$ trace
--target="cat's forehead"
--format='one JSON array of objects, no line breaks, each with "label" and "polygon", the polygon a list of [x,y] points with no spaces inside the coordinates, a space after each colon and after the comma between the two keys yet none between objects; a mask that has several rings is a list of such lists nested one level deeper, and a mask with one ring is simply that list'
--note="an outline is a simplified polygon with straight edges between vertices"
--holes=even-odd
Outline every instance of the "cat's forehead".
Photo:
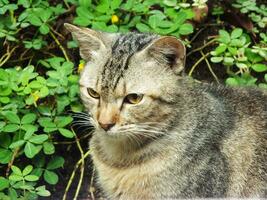
[{"label": "cat's forehead", "polygon": [[133,56],[134,55],[141,50],[146,46],[153,40],[158,37],[157,35],[132,33],[128,33],[126,34],[122,34],[114,40],[110,47],[108,52],[104,52],[103,55],[99,55],[99,59],[95,59],[95,62],[88,62],[81,77],[80,83],[83,85],[92,85],[94,86],[99,85],[101,86],[100,90],[107,93],[107,90],[113,90],[117,87],[119,82],[123,79],[126,73],[129,69],[129,63]]},{"label": "cat's forehead", "polygon": [[110,56],[106,61],[102,68],[101,80],[102,90],[104,90],[107,88],[115,89],[118,83],[128,69],[129,65],[129,63],[133,55],[141,50],[147,45],[156,37],[155,35],[147,34],[127,33],[129,34],[123,35],[116,40],[111,47],[111,52]]}]

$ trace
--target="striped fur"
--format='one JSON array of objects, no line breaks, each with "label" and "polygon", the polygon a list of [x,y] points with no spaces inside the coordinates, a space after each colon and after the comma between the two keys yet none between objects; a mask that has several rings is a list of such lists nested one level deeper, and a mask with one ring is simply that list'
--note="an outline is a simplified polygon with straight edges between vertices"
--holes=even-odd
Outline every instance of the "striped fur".
[{"label": "striped fur", "polygon": [[[80,44],[81,56],[87,60],[87,64],[81,75],[80,81],[81,89],[81,97],[86,108],[92,117],[92,122],[96,129],[90,142],[93,160],[96,167],[98,184],[109,199],[161,199],[230,197],[235,198],[267,198],[267,92],[254,88],[231,88],[217,85],[199,84],[188,78],[177,75],[184,66],[185,50],[181,42],[171,37],[160,37],[155,35],[131,33],[125,34],[108,34],[80,28],[70,25],[66,25]],[[124,97],[130,93],[141,93],[145,95],[139,104],[131,105],[124,103]],[[97,124],[100,119],[108,122],[112,120],[116,123],[110,130],[105,131]],[[91,87],[100,94],[100,99],[94,99],[88,95],[87,88]]]}]

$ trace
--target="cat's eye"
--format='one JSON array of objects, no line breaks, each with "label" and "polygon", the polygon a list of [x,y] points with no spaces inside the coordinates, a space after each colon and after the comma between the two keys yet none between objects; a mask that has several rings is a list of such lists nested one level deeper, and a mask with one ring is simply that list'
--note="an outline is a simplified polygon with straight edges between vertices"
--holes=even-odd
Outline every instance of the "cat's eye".
[{"label": "cat's eye", "polygon": [[93,98],[98,99],[100,98],[100,96],[96,91],[91,88],[87,88],[87,91],[89,95]]},{"label": "cat's eye", "polygon": [[125,98],[124,101],[125,103],[134,104],[138,104],[143,98],[143,94],[142,94],[130,93],[132,94],[128,94]]}]

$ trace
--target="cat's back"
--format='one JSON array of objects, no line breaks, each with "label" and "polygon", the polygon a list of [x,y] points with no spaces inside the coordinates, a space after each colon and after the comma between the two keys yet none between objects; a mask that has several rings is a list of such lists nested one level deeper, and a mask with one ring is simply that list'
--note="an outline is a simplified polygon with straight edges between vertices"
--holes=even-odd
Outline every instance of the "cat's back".
[{"label": "cat's back", "polygon": [[228,196],[256,196],[263,191],[267,192],[267,111],[267,91],[252,87],[239,88],[220,86],[207,86],[205,90],[222,104],[227,112],[231,114],[228,121],[232,124],[232,128],[229,130],[225,129],[225,136],[221,144],[221,149],[227,161],[228,165],[229,177]]}]

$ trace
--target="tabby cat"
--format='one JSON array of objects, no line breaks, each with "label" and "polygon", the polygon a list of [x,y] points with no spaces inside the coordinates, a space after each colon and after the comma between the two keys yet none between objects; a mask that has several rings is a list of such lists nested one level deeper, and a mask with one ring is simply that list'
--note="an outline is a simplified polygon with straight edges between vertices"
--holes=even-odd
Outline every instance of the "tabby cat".
[{"label": "tabby cat", "polygon": [[81,74],[80,81],[81,98],[91,118],[91,123],[96,127],[89,145],[92,151],[92,158],[97,171],[97,181],[108,199],[163,199],[221,197],[254,197],[267,197],[267,92],[254,88],[236,88],[196,83],[190,79],[181,75],[185,65],[186,50],[182,42],[174,37],[140,33],[114,34],[99,32],[85,28],[80,28],[70,24],[64,24],[79,44],[81,57],[88,62]]}]

